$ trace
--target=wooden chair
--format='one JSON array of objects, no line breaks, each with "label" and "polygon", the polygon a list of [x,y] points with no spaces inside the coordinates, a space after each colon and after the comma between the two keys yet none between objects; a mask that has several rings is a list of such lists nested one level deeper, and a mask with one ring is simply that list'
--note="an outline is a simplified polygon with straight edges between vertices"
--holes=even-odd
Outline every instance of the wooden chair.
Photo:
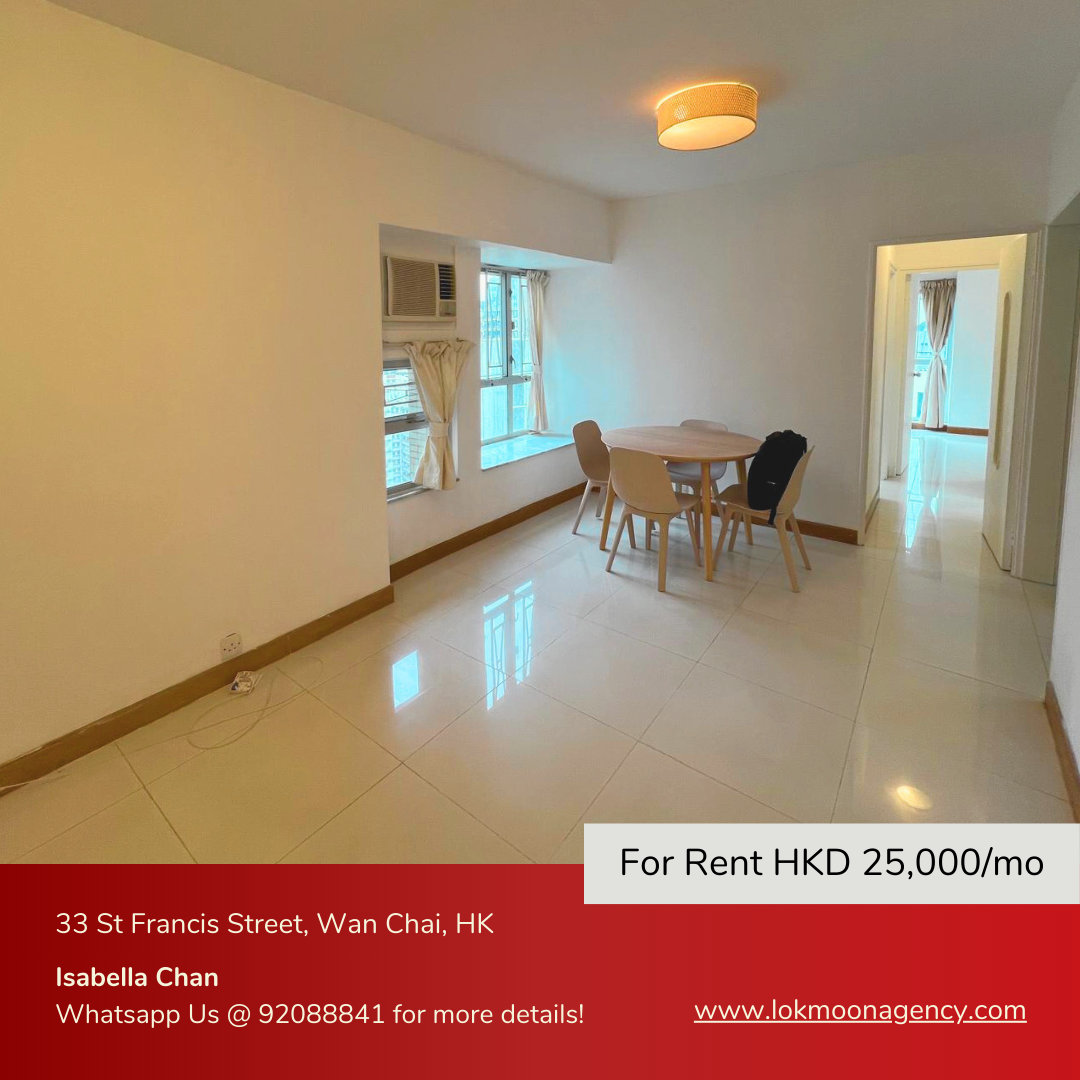
[{"label": "wooden chair", "polygon": [[[701,498],[701,466],[696,462],[673,462],[666,465],[672,482],[678,488],[687,487]],[[694,419],[688,419],[680,422],[681,427],[720,432],[729,432],[729,427],[725,424],[713,421]],[[713,498],[716,502],[719,493],[718,482],[726,473],[727,462],[713,463],[711,473]],[[694,519],[700,543],[700,516],[695,514]]]},{"label": "wooden chair", "polygon": [[602,440],[600,428],[594,420],[585,420],[573,427],[573,436],[579,463],[586,478],[585,485],[580,505],[571,533],[576,535],[591,491],[596,487],[599,491],[595,515],[599,519],[606,496],[610,471],[609,450]]},{"label": "wooden chair", "polygon": [[699,505],[698,496],[673,490],[669,474],[663,460],[651,454],[614,447],[610,452],[610,481],[624,506],[606,567],[610,573],[624,528],[629,528],[631,547],[636,547],[632,518],[635,514],[645,519],[647,531],[652,521],[658,522],[660,531],[658,578],[658,592],[666,591],[666,579],[669,525],[673,518],[682,515],[687,521],[697,563],[701,564],[700,545],[689,515]]},{"label": "wooden chair", "polygon": [[[792,590],[799,593],[800,588],[787,532],[789,526],[794,536],[805,568],[810,571],[811,566],[794,510],[800,496],[804,475],[814,448],[810,447],[796,465],[776,509],[775,526]],[[745,484],[734,484],[720,492],[719,501],[723,506],[721,530],[715,550],[711,555],[715,569],[729,525],[734,526],[728,546],[730,552],[734,546],[737,524],[740,519],[746,524],[748,537],[751,518],[768,521],[770,511],[750,508]]]}]

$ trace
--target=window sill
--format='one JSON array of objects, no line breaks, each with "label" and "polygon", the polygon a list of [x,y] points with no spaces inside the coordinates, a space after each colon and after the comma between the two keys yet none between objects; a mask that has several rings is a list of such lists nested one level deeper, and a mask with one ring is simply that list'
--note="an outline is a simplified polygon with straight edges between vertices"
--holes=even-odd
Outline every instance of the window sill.
[{"label": "window sill", "polygon": [[517,437],[487,444],[481,447],[481,470],[485,471],[559,449],[573,444],[573,437],[556,434],[526,434]]},{"label": "window sill", "polygon": [[426,492],[431,490],[420,485],[416,485],[411,488],[387,495],[387,503],[391,504],[403,499]]}]

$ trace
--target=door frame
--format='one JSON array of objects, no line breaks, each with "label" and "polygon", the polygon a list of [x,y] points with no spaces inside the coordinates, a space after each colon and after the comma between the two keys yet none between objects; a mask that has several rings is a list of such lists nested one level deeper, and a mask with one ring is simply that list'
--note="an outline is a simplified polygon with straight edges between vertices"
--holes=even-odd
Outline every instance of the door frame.
[{"label": "door frame", "polygon": [[[1028,238],[1028,261],[1025,273],[1025,288],[1021,309],[1022,327],[1018,368],[1018,388],[1022,377],[1024,398],[1022,410],[1017,400],[1019,423],[1014,419],[1013,440],[1013,457],[1024,459],[1023,449],[1017,454],[1017,438],[1022,439],[1018,446],[1023,447],[1028,442],[1028,381],[1031,376],[1033,348],[1037,346],[1034,315],[1036,295],[1042,294],[1042,235],[1045,224],[1029,225],[941,234],[898,237],[870,241],[868,252],[866,314],[863,371],[863,417],[858,489],[865,497],[869,468],[871,407],[875,389],[873,381],[874,321],[878,248],[883,247],[1026,234]],[[1026,502],[1027,473],[1018,469],[1019,462],[1013,462],[1010,466],[1009,505],[1013,510]],[[857,542],[863,544],[866,524],[865,511],[860,511]],[[907,275],[909,271],[898,271],[897,277]],[[884,424],[880,436],[884,442]],[[945,269],[930,266],[927,270]],[[1018,466],[1015,473],[1012,464]]]}]

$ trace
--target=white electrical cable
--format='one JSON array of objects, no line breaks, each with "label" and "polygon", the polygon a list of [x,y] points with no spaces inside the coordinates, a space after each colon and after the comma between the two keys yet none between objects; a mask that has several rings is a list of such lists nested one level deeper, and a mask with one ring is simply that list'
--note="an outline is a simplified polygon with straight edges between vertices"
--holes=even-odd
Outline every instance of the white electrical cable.
[{"label": "white electrical cable", "polygon": [[[270,676],[264,683],[261,679],[251,693],[256,692],[260,686],[266,686],[266,696],[262,705],[248,711],[230,715],[203,726],[203,720],[216,710],[234,701],[234,697],[226,697],[215,703],[200,714],[189,731],[137,748],[140,752],[185,739],[191,747],[200,751],[214,750],[232,745],[253,731],[272,707],[274,711],[309,692],[304,688],[278,702],[273,702],[273,692],[279,672],[277,668],[272,668]],[[253,715],[256,719],[232,736],[204,745],[195,741],[194,736],[201,732],[208,732],[218,727]],[[45,776],[14,784],[0,786],[0,793],[44,783],[54,782],[71,775],[70,769],[63,767]],[[320,657],[311,655],[304,659],[316,661],[320,671],[324,668],[324,662]]]}]

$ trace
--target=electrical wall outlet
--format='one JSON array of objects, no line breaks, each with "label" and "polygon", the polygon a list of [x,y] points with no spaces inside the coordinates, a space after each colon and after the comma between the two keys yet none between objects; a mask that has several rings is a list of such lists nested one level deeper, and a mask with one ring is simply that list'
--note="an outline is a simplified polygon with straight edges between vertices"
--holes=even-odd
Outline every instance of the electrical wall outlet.
[{"label": "electrical wall outlet", "polygon": [[239,654],[243,651],[241,636],[239,633],[233,633],[223,637],[220,641],[220,646],[221,658],[223,661]]}]

